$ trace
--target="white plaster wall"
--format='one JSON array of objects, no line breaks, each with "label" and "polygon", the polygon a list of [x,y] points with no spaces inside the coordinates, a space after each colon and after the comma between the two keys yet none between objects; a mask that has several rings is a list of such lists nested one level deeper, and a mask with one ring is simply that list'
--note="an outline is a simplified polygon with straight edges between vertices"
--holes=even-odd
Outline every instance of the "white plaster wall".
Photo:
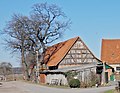
[{"label": "white plaster wall", "polygon": [[115,72],[117,72],[116,69],[116,67],[120,67],[120,64],[112,64],[114,65],[109,65],[114,68]]},{"label": "white plaster wall", "polygon": [[47,84],[51,84],[52,79],[58,79],[60,85],[60,80],[62,85],[67,85],[67,80],[63,74],[48,74],[46,77],[46,84],[49,83]]}]

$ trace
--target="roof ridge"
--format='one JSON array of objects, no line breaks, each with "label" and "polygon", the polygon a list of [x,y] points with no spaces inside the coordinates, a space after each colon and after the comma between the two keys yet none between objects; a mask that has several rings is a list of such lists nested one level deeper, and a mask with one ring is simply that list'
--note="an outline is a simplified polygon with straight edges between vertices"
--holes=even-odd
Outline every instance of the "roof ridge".
[{"label": "roof ridge", "polygon": [[76,39],[80,38],[78,35],[77,37],[71,38],[67,40],[54,44],[53,45],[48,47],[48,48],[51,47],[52,47],[58,44],[63,43],[76,38]]},{"label": "roof ridge", "polygon": [[116,40],[120,40],[119,38],[117,39],[102,39],[102,41],[106,40],[105,41],[111,40],[110,41],[114,40],[112,41]]}]

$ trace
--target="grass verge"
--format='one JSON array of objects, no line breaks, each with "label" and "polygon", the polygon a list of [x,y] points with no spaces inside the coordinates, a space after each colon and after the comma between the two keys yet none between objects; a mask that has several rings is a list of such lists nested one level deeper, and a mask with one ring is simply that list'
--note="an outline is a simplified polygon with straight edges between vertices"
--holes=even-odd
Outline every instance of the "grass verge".
[{"label": "grass verge", "polygon": [[104,93],[116,93],[118,92],[114,92],[116,91],[112,89],[112,90],[105,91]]}]

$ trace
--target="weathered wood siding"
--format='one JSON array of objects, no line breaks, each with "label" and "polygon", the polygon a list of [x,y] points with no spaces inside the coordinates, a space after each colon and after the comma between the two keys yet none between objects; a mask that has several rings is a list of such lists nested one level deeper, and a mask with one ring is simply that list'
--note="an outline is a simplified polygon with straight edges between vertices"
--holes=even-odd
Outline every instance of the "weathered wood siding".
[{"label": "weathered wood siding", "polygon": [[92,75],[92,73],[96,73],[96,68],[94,67],[92,68],[90,68],[84,69],[80,71],[78,71],[78,75],[77,76],[80,81],[88,83],[86,82],[89,82],[92,77],[91,73]]},{"label": "weathered wood siding", "polygon": [[88,63],[93,64],[94,64],[98,62],[98,61],[93,55],[83,42],[79,39],[73,46],[62,61],[62,63],[61,61],[58,68],[62,68],[70,66],[78,66],[82,64],[90,64]]}]

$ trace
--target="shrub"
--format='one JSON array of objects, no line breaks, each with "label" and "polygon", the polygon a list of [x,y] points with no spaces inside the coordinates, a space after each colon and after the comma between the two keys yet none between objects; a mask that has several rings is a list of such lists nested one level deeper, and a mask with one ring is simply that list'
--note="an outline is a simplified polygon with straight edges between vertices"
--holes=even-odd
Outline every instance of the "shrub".
[{"label": "shrub", "polygon": [[77,76],[78,73],[74,71],[69,71],[64,73],[68,81],[68,82],[72,80],[73,79],[75,79],[72,77]]},{"label": "shrub", "polygon": [[77,79],[73,79],[69,81],[69,86],[72,88],[79,88],[80,86],[80,81]]},{"label": "shrub", "polygon": [[88,85],[84,82],[81,82],[80,85],[81,88],[87,88]]}]

